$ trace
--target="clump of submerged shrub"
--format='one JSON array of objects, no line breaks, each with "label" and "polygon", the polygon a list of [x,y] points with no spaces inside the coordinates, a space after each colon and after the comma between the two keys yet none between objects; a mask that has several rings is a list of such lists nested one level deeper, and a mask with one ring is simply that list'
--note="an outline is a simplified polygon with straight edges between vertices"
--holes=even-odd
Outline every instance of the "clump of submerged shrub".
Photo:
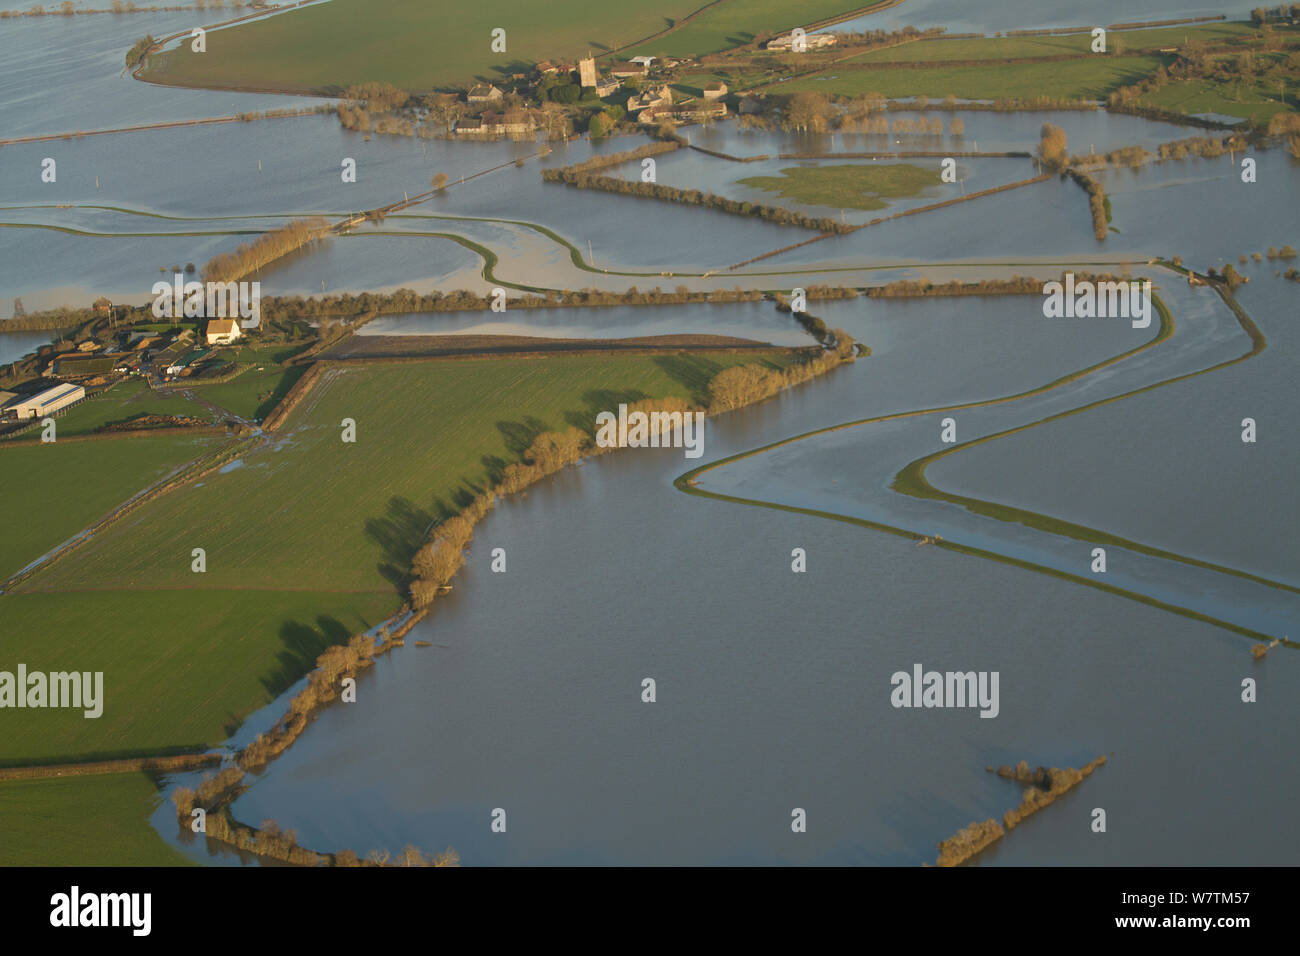
[{"label": "clump of submerged shrub", "polygon": [[1174,159],[1182,159],[1192,156],[1207,158],[1216,158],[1227,152],[1223,140],[1219,137],[1204,136],[1206,137],[1192,137],[1160,144],[1156,151],[1161,160]]},{"label": "clump of submerged shrub", "polygon": [[174,791],[172,799],[177,808],[178,818],[182,823],[188,823],[194,809],[210,810],[227,800],[237,792],[243,782],[245,774],[240,768],[231,766],[223,769],[215,775],[206,775],[196,789],[181,787]]},{"label": "clump of submerged shrub", "polygon": [[579,175],[591,173],[597,170],[620,165],[625,163],[674,151],[681,147],[677,141],[661,141],[644,145],[635,149],[607,154],[597,155],[583,162],[564,167],[543,169],[542,174],[543,180],[549,182],[564,181],[564,173]]},{"label": "clump of submerged shrub", "polygon": [[1082,171],[1075,169],[1067,169],[1068,175],[1084,188],[1089,197],[1090,212],[1092,216],[1095,239],[1104,240],[1107,235],[1110,216],[1109,201],[1100,182]]},{"label": "clump of submerged shrub", "polygon": [[938,844],[939,856],[936,865],[942,867],[958,866],[1001,838],[1030,816],[1054,802],[1105,763],[1106,758],[1103,754],[1080,769],[1039,767],[1031,770],[1025,760],[1014,766],[1003,766],[994,771],[998,776],[1026,785],[1020,804],[1003,815],[1002,822],[993,819],[973,822],[960,830],[951,838]]}]

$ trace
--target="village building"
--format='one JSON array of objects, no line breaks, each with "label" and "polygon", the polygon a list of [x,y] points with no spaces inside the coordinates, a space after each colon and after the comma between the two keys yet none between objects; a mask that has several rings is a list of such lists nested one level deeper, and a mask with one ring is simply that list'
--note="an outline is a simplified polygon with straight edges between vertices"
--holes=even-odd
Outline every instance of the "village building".
[{"label": "village building", "polygon": [[523,134],[534,132],[539,126],[535,115],[532,111],[512,109],[505,112],[485,111],[480,118],[461,120],[457,122],[455,130],[456,135],[490,135]]},{"label": "village building", "polygon": [[625,108],[629,114],[636,114],[645,109],[672,105],[672,96],[670,88],[665,84],[655,89],[647,89],[638,94],[629,97]]},{"label": "village building", "polygon": [[609,71],[610,75],[616,78],[621,79],[632,77],[642,77],[646,76],[648,72],[648,68],[645,63],[633,61],[622,63],[617,63],[612,66]]},{"label": "village building", "polygon": [[82,386],[68,383],[62,383],[25,398],[11,400],[4,408],[5,414],[12,414],[20,420],[26,420],[44,417],[72,406],[85,398],[85,390]]},{"label": "village building", "polygon": [[704,101],[699,100],[675,106],[670,105],[647,108],[641,111],[637,118],[640,123],[653,124],[664,122],[678,123],[697,122],[707,119],[724,118],[728,112],[725,102],[720,100]]},{"label": "village building", "polygon": [[468,103],[489,103],[501,100],[504,94],[502,90],[491,83],[478,84],[470,88],[466,97]]},{"label": "village building", "polygon": [[[837,37],[833,34],[811,34],[804,37],[806,50],[822,49],[834,45],[837,41]],[[785,34],[767,42],[765,49],[770,50],[792,50],[793,34]]]},{"label": "village building", "polygon": [[595,87],[597,84],[597,73],[594,58],[588,57],[579,61],[578,65],[579,79],[580,86],[585,88],[590,87]]},{"label": "village building", "polygon": [[154,354],[151,358],[151,365],[155,374],[166,374],[168,369],[190,350],[189,346],[182,342],[178,341]]},{"label": "village building", "polygon": [[242,333],[238,322],[230,318],[214,319],[208,322],[205,334],[205,340],[208,345],[219,344],[229,344],[240,338]]},{"label": "village building", "polygon": [[657,57],[641,55],[642,56],[636,56],[631,58],[630,63],[639,64],[643,66],[648,70],[651,66],[656,58]]},{"label": "village building", "polygon": [[703,95],[705,100],[717,100],[727,95],[728,88],[725,82],[717,82],[706,85],[703,89]]},{"label": "village building", "polygon": [[597,96],[602,98],[612,95],[620,89],[621,85],[620,81],[612,78],[598,77],[596,84],[594,88]]},{"label": "village building", "polygon": [[116,360],[111,356],[87,355],[68,355],[70,356],[56,358],[47,371],[47,375],[62,378],[87,378],[112,372]]},{"label": "village building", "polygon": [[205,348],[195,349],[168,365],[166,369],[166,375],[183,375],[191,371],[210,354],[210,350]]}]

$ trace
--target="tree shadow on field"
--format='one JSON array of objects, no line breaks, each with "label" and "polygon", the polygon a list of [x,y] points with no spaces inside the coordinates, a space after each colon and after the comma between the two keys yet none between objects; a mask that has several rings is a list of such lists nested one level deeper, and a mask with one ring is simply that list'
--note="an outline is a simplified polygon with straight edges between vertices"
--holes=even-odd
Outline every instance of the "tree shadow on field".
[{"label": "tree shadow on field", "polygon": [[724,367],[715,361],[698,355],[667,355],[654,358],[655,364],[675,381],[685,386],[689,391],[692,404],[707,404],[709,382]]},{"label": "tree shadow on field", "polygon": [[464,512],[479,494],[486,490],[488,486],[486,482],[477,483],[465,480],[458,489],[452,492],[448,498],[438,497],[434,499],[432,504],[433,522],[427,529],[419,544],[421,547],[428,539],[428,533],[447,520]]},{"label": "tree shadow on field", "polygon": [[567,424],[578,429],[590,437],[595,435],[596,427],[595,417],[601,412],[607,411],[617,416],[619,404],[628,404],[650,398],[645,392],[638,390],[625,390],[600,389],[589,391],[583,394],[582,399],[586,404],[586,410],[569,412],[564,415]]},{"label": "tree shadow on field", "polygon": [[488,482],[493,485],[498,484],[503,476],[505,467],[509,464],[504,458],[494,455],[485,455],[480,460],[486,471],[488,478]]},{"label": "tree shadow on field", "polygon": [[410,558],[423,543],[429,527],[434,520],[434,515],[416,505],[408,499],[396,496],[389,499],[385,516],[366,519],[364,526],[366,536],[380,546],[383,554],[383,561],[377,565],[377,571],[387,580],[399,587],[405,585]]},{"label": "tree shadow on field", "polygon": [[[498,75],[495,79],[508,78],[515,74],[521,74],[528,75],[532,73],[534,68],[534,64],[516,59],[504,64],[496,65],[490,68]],[[486,77],[480,77],[483,82],[490,82]]]},{"label": "tree shadow on field", "polygon": [[285,621],[280,628],[280,636],[284,646],[277,654],[277,666],[260,680],[271,695],[277,696],[285,691],[304,674],[312,669],[318,656],[329,646],[345,643],[352,635],[344,624],[334,617],[322,615],[316,618],[315,626],[297,621]]},{"label": "tree shadow on field", "polygon": [[545,422],[529,415],[521,422],[497,421],[497,427],[504,439],[507,452],[516,457],[522,457],[538,436],[548,430]]}]

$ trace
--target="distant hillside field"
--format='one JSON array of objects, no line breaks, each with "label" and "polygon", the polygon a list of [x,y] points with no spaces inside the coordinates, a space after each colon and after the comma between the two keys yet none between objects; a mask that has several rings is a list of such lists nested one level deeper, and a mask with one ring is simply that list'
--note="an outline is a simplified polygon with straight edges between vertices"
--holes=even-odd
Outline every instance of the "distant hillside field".
[{"label": "distant hillside field", "polygon": [[[702,0],[669,0],[649,5],[627,0],[595,5],[584,0],[485,0],[461,4],[431,3],[427,0],[334,0],[208,34],[206,53],[194,54],[186,41],[176,50],[152,57],[146,79],[164,83],[190,86],[332,92],[369,81],[384,81],[417,93],[482,79],[491,80],[525,70],[539,60],[602,54],[613,45],[626,45],[669,27],[666,18],[682,18],[702,5]],[[492,29],[506,30],[506,53],[491,51]]]},{"label": "distant hillside field", "polygon": [[754,42],[762,34],[777,35],[798,26],[805,26],[871,7],[885,7],[890,5],[887,0],[874,3],[869,0],[722,0],[709,6],[668,34],[651,39],[632,50],[626,51],[626,55],[641,55],[695,56],[718,52]]},{"label": "distant hillside field", "polygon": [[[324,3],[209,33],[206,54],[191,53],[188,40],[174,50],[152,57],[145,79],[166,84],[206,87],[336,93],[354,84],[381,80],[416,93],[465,85],[475,80],[492,80],[524,71],[540,60],[596,55],[646,40],[635,52],[692,55],[717,51],[752,41],[760,31],[776,32],[863,8],[863,0],[666,0],[653,4],[621,0],[596,5],[585,0],[491,0],[455,5],[418,0],[330,0]],[[491,51],[491,32],[498,27],[506,30],[506,53]],[[661,37],[655,36],[675,25],[679,27]]]}]

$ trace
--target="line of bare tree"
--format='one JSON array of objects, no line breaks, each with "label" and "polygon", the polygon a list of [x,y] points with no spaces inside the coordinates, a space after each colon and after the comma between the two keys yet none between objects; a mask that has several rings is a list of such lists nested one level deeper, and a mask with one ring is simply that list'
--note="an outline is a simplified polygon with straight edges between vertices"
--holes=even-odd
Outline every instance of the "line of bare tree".
[{"label": "line of bare tree", "polygon": [[212,258],[203,268],[204,281],[228,282],[237,280],[286,255],[322,240],[330,231],[330,223],[321,216],[296,220],[263,234],[251,243],[240,244],[233,252],[220,254]]}]

